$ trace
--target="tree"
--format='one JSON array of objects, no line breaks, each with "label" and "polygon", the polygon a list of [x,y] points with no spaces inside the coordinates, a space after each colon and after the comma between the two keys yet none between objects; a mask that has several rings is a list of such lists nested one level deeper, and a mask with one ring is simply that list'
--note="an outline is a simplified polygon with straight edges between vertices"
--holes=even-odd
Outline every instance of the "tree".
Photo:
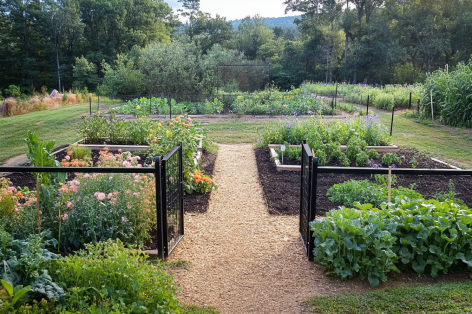
[{"label": "tree", "polygon": [[268,28],[263,18],[257,15],[252,18],[248,16],[249,17],[244,18],[239,25],[234,39],[236,46],[239,51],[243,52],[246,57],[252,60],[256,58],[259,48],[263,45],[271,41],[274,36],[273,31]]},{"label": "tree", "polygon": [[226,48],[232,48],[231,42],[234,32],[231,22],[227,21],[226,18],[218,15],[213,19],[210,14],[201,12],[200,11],[189,17],[191,26],[185,28],[183,32],[192,39],[199,45],[200,45],[204,54],[216,44]]},{"label": "tree", "polygon": [[86,87],[89,89],[93,89],[99,81],[96,72],[96,66],[92,63],[88,62],[83,56],[76,59],[76,63],[73,67],[73,75],[74,79],[73,86],[75,88],[81,89]]}]

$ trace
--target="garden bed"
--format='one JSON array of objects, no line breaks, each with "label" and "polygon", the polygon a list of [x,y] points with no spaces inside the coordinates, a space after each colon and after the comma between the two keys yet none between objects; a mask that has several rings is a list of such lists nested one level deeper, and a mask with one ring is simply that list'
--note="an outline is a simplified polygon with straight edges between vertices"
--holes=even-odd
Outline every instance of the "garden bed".
[{"label": "garden bed", "polygon": [[[299,172],[278,172],[275,165],[270,159],[269,151],[265,148],[256,148],[255,152],[258,168],[259,177],[267,204],[269,213],[275,215],[298,215],[300,203],[300,188],[301,180]],[[437,192],[447,192],[449,187],[449,179],[451,179],[455,186],[456,196],[463,201],[467,206],[472,207],[472,195],[469,190],[472,185],[472,177],[468,176],[453,177],[443,176],[397,175],[397,186],[409,187],[413,184],[416,184],[415,191],[419,192],[426,198],[434,198]],[[327,190],[335,184],[339,184],[348,180],[366,180],[375,181],[372,175],[336,174],[318,174],[317,204],[317,216],[324,216],[329,210],[337,208],[340,204],[332,203],[326,196]],[[448,169],[448,166],[432,160],[426,156],[419,161],[419,168]],[[409,156],[409,154],[414,154],[415,150],[402,150],[398,154]],[[328,164],[328,166],[339,166],[335,164]],[[401,166],[407,168],[406,164]]]}]

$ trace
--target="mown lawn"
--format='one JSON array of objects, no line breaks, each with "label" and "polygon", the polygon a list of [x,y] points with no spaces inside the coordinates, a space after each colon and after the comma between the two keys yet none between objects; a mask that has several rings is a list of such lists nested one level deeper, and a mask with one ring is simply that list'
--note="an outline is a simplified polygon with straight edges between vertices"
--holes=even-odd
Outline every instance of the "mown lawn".
[{"label": "mown lawn", "polygon": [[[26,152],[26,146],[23,141],[24,134],[28,130],[35,132],[43,141],[55,140],[57,145],[65,145],[80,139],[80,135],[77,130],[77,125],[81,114],[88,114],[88,104],[84,103],[8,118],[0,118],[0,164],[9,158],[22,154]],[[398,145],[409,147],[428,153],[432,156],[440,158],[453,164],[467,168],[472,168],[472,130],[466,130],[447,127],[426,125],[395,115],[393,134],[393,142]],[[205,126],[209,131],[209,136],[213,142],[226,144],[243,143],[255,143],[259,137],[258,133],[265,123],[276,123],[274,119],[269,120],[245,121],[235,118],[234,120],[219,122],[208,122]],[[386,126],[390,126],[391,114],[380,113],[381,120]]]},{"label": "mown lawn", "polygon": [[341,314],[374,313],[437,313],[472,313],[472,282],[440,284],[422,286],[388,289],[382,291],[368,292],[332,297],[315,297],[309,300],[306,304],[313,308],[313,312],[320,314],[337,313]]},{"label": "mown lawn", "polygon": [[40,141],[46,141],[55,140],[57,146],[69,144],[81,139],[77,129],[77,125],[80,119],[78,116],[89,112],[89,105],[85,103],[56,108],[7,118],[0,118],[0,164],[5,162],[9,158],[26,153],[27,147],[23,140],[25,133],[29,130],[37,134]]}]

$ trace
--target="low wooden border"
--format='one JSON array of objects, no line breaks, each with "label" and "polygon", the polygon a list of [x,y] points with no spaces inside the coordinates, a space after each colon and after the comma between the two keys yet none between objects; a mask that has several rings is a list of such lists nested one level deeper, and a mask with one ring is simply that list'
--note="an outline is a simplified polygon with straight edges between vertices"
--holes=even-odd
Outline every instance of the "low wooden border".
[{"label": "low wooden border", "polygon": [[[377,152],[388,153],[398,152],[400,149],[398,146],[394,145],[391,145],[387,146],[367,146],[367,150],[376,150]],[[284,144],[269,144],[268,147],[272,149],[278,148],[282,146]],[[347,145],[340,145],[341,152],[342,151],[346,151],[347,147]],[[301,149],[301,145],[290,145],[290,147],[300,147]]]}]

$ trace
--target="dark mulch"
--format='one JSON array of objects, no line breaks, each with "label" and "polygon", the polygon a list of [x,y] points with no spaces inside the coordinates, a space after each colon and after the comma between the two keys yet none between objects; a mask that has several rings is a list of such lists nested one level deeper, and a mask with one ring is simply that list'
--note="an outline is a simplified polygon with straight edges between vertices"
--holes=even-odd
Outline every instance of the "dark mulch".
[{"label": "dark mulch", "polygon": [[[210,193],[204,194],[195,192],[189,195],[187,193],[184,197],[184,208],[185,212],[195,212],[204,213],[208,210],[210,198]],[[203,152],[201,161],[200,170],[204,171],[204,174],[209,175],[214,175],[214,168],[216,159],[216,155],[210,153],[204,149]]]},{"label": "dark mulch", "polygon": [[[293,171],[277,171],[274,162],[270,162],[270,156],[268,148],[257,148],[255,152],[258,168],[259,176],[265,198],[267,202],[269,213],[275,215],[295,215],[299,213],[300,195],[300,173]],[[397,178],[397,186],[409,187],[416,183],[415,190],[420,193],[426,198],[434,198],[437,192],[448,192],[449,178],[454,182],[455,188],[456,196],[464,201],[467,206],[472,207],[472,193],[470,193],[470,187],[472,187],[472,177],[468,176],[430,176],[408,175],[399,175]],[[358,180],[369,179],[367,180],[375,181],[372,175],[338,174],[318,174],[317,203],[317,215],[321,216],[325,215],[327,211],[337,208],[340,204],[330,202],[326,196],[327,190],[335,184],[341,183],[351,179]],[[420,168],[446,168],[444,164],[437,163],[425,157],[416,156]],[[402,154],[413,154],[414,150],[403,150]],[[408,167],[405,163],[401,167]]]},{"label": "dark mulch", "polygon": [[[401,158],[402,162],[401,164],[396,164],[396,167],[407,168],[412,168],[411,160],[416,159],[417,164],[416,168],[435,169],[449,169],[448,166],[434,161],[429,157],[425,154],[422,154],[415,150],[411,149],[401,148],[397,154]],[[300,165],[302,161],[294,160],[284,155],[283,162],[284,165]],[[345,167],[341,162],[331,159],[330,158],[325,166],[340,167]],[[372,163],[382,166],[382,158],[385,153],[379,153],[379,158],[373,160]],[[351,162],[350,167],[356,167],[355,162]]]}]

